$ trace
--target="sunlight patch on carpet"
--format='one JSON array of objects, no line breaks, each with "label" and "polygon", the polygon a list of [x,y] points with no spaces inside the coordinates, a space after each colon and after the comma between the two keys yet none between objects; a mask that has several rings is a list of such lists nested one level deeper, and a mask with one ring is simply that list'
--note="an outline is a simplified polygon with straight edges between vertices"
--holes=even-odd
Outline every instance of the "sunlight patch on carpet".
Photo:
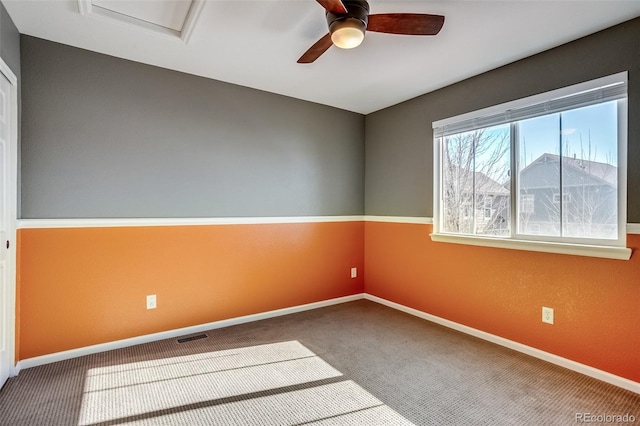
[{"label": "sunlight patch on carpet", "polygon": [[[147,361],[92,369],[87,373],[79,422],[79,426],[94,425],[110,422],[125,424],[287,424],[315,423],[320,424],[387,424],[411,424],[352,381],[345,380],[334,383],[322,383],[295,390],[285,388],[339,378],[342,374],[297,341],[285,342]],[[381,423],[377,419],[389,421]]]}]

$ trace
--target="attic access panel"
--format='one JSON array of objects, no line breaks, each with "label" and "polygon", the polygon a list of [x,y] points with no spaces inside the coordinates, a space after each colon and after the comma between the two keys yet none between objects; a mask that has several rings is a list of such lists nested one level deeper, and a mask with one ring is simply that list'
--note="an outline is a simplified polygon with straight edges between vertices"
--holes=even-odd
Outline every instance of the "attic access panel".
[{"label": "attic access panel", "polygon": [[124,23],[167,36],[181,38],[186,44],[192,33],[206,0],[148,0],[143,2],[137,1],[113,0],[78,0],[78,6],[81,14]]}]

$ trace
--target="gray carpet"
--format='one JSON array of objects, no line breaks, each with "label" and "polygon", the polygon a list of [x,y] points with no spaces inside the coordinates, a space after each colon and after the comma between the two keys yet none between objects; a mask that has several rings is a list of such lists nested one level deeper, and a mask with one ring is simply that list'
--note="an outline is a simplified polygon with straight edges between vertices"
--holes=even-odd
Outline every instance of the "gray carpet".
[{"label": "gray carpet", "polygon": [[0,392],[0,425],[332,425],[472,425],[576,424],[576,415],[634,416],[636,424],[640,424],[640,395],[616,387],[542,361],[448,329],[371,302],[363,300],[208,332],[208,338],[179,343],[173,339],[127,348],[23,370],[18,377],[10,379]]}]

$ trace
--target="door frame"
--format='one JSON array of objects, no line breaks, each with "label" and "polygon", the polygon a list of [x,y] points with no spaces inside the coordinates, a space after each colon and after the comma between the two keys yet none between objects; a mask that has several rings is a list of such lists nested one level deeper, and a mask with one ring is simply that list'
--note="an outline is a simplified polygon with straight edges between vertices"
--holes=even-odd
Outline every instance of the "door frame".
[{"label": "door frame", "polygon": [[10,242],[7,264],[9,268],[8,295],[6,302],[7,306],[0,307],[7,317],[7,333],[5,337],[11,363],[8,375],[13,376],[18,374],[19,370],[16,366],[16,322],[17,260],[17,207],[18,185],[17,175],[18,159],[18,89],[18,79],[6,62],[0,56],[0,72],[6,77],[10,84],[9,103],[10,122],[8,123],[10,128],[9,141],[9,182],[8,186],[9,212],[7,237]]}]

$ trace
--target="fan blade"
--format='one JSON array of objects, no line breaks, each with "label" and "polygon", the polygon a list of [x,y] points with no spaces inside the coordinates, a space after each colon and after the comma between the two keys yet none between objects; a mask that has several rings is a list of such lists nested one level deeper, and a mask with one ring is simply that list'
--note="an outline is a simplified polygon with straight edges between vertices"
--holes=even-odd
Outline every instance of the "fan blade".
[{"label": "fan blade", "polygon": [[385,14],[379,14],[369,15],[368,20],[367,31],[395,34],[414,35],[437,35],[444,23],[444,16],[438,15],[403,13],[387,13]]},{"label": "fan blade", "polygon": [[320,4],[328,11],[337,14],[346,14],[347,10],[341,0],[315,0]]},{"label": "fan blade", "polygon": [[331,35],[328,33],[307,50],[298,60],[297,63],[312,63],[318,58],[327,50],[332,46]]}]

